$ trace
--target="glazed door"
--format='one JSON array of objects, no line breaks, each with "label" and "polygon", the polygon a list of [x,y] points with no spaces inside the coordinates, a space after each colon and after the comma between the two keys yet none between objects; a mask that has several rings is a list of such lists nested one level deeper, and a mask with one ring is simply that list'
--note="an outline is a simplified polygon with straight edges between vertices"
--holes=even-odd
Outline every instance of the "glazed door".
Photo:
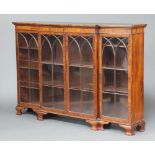
[{"label": "glazed door", "polygon": [[42,74],[42,106],[51,109],[64,110],[65,108],[65,102],[64,91],[65,93],[64,84],[64,59],[63,61],[64,55],[64,39],[63,35],[61,35],[41,34],[41,64],[42,70],[41,68]]},{"label": "glazed door", "polygon": [[82,35],[78,36],[74,35],[69,35],[68,38],[68,82],[69,110],[70,112],[75,114],[75,113],[91,115],[95,115],[95,106],[96,96],[95,92],[96,86],[95,76],[96,70],[95,66],[96,54],[94,43],[94,36],[86,36]]},{"label": "glazed door", "polygon": [[39,104],[39,82],[38,63],[38,35],[34,33],[24,33],[20,32],[22,33],[17,33],[18,42],[17,47],[18,54],[17,56],[18,66],[18,70],[19,74],[18,77],[19,95],[19,102],[33,104]]},{"label": "glazed door", "polygon": [[120,119],[128,119],[128,38],[126,37],[115,37],[117,38],[111,37],[102,37],[101,40],[102,47],[100,52],[100,61],[101,59],[100,66],[100,73],[101,71],[100,80],[100,87],[101,109],[101,113],[102,117],[112,117]]}]

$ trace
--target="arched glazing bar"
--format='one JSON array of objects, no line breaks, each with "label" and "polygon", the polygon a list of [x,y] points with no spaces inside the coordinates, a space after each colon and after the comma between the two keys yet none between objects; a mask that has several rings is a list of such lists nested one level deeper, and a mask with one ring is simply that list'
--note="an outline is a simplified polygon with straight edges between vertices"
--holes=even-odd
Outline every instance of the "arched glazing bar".
[{"label": "arched glazing bar", "polygon": [[76,39],[80,37],[79,36],[75,37],[75,38],[71,36],[69,36],[69,40],[71,40],[71,42],[69,42],[69,48],[68,46],[69,52],[69,63],[72,64],[72,63],[75,64],[81,64],[81,49],[79,45],[79,44]]},{"label": "arched glazing bar", "polygon": [[[82,36],[78,36],[74,38],[75,37],[70,36],[68,37],[72,39],[72,40],[69,44],[70,47],[74,41],[75,41],[79,49],[79,51],[82,49],[85,43],[88,43],[89,47],[90,47],[92,52],[93,52],[93,49],[91,43],[88,41],[93,38],[91,37],[86,38]],[[83,40],[84,38],[83,44],[82,42],[81,47],[79,44],[77,40],[75,40],[81,37]]]},{"label": "arched glazing bar", "polygon": [[92,41],[92,37],[90,37],[86,38],[82,36],[83,40],[84,40],[82,46],[81,44],[82,58],[82,65],[92,65],[93,63],[93,50],[91,42]]},{"label": "arched glazing bar", "polygon": [[31,38],[29,42],[29,48],[37,48],[38,46],[38,42],[34,35],[31,34],[31,33],[27,33],[31,36]]},{"label": "arched glazing bar", "polygon": [[[28,42],[25,36],[23,35],[25,34],[19,33],[19,36],[23,37],[21,38],[25,40],[22,40],[25,42],[26,46],[27,49],[29,46]],[[24,47],[23,42],[22,44],[21,39],[19,39],[19,47]]]},{"label": "arched glazing bar", "polygon": [[82,49],[84,48],[82,47],[86,44],[84,43],[88,43],[88,44],[90,48],[92,53],[93,53],[93,49],[91,44],[89,40],[93,38],[91,37],[86,38],[82,36],[80,37],[84,39],[83,45],[82,43],[81,48]]},{"label": "arched glazing bar", "polygon": [[[107,41],[103,44],[102,53],[104,51],[105,45],[106,47],[109,42],[110,46],[114,49],[112,50],[115,51],[114,48],[116,48],[120,46],[122,43],[123,46],[126,50],[127,52],[127,46],[123,40],[127,40],[127,38],[125,38],[121,39],[117,37],[118,38],[109,38],[109,39],[105,37],[102,38],[106,40]],[[114,39],[118,40],[118,43],[117,44],[113,43],[112,39],[113,40]],[[115,54],[115,53],[114,52],[114,54]]]},{"label": "arched glazing bar", "polygon": [[58,36],[58,37],[54,35],[51,35],[55,38],[55,42],[54,40],[52,47],[53,53],[53,62],[56,63],[63,64],[63,45],[61,41],[62,36]]},{"label": "arched glazing bar", "polygon": [[46,42],[46,40],[52,52],[52,47],[50,42],[48,38],[50,36],[40,35],[45,39],[43,40],[41,45],[43,45],[40,47],[43,47]]},{"label": "arched glazing bar", "polygon": [[36,34],[26,33],[30,36],[29,43],[29,52],[30,60],[33,61],[38,61],[38,43]]},{"label": "arched glazing bar", "polygon": [[[53,48],[56,42],[57,41],[58,41],[62,49],[63,47],[63,46],[59,38],[62,36],[57,37],[54,35],[49,35],[46,37],[45,35],[41,35],[45,38],[42,42],[42,47],[44,44],[45,40],[49,43],[51,50]],[[48,38],[51,37],[52,36],[57,40],[54,41],[52,46],[51,47],[51,43]]]},{"label": "arched glazing bar", "polygon": [[119,40],[119,42],[116,47],[115,49],[116,55],[116,59],[115,57],[116,61],[116,66],[120,68],[126,68],[127,70],[128,60],[128,48],[125,42],[123,41],[127,40],[127,38],[119,39],[121,38],[117,38],[115,39]]},{"label": "arched glazing bar", "polygon": [[68,37],[72,39],[72,40],[69,44],[69,48],[73,43],[74,42],[75,42],[78,48],[80,53],[81,53],[81,49],[79,45],[79,44],[76,39],[80,37],[79,36],[75,37],[75,38],[71,36]]},{"label": "arched glazing bar", "polygon": [[107,41],[103,44],[102,53],[103,55],[104,49],[108,44],[108,42],[111,47],[113,51],[113,55],[115,55],[115,51],[114,46],[112,42],[110,40],[114,39],[112,38],[106,39],[108,38],[104,37],[102,38],[106,40]]},{"label": "arched glazing bar", "polygon": [[[19,33],[19,37],[20,35],[24,40],[26,44],[26,48],[31,48],[31,44],[34,43],[35,46],[38,47],[38,42],[34,35],[30,33]],[[20,41],[21,41],[19,38],[19,47],[20,45]],[[29,36],[30,38],[26,38]],[[27,34],[28,36],[26,36]],[[33,41],[34,41],[34,42],[33,43]],[[22,45],[21,46],[22,48]]]},{"label": "arched glazing bar", "polygon": [[[124,55],[122,59],[125,58],[123,59],[127,60],[127,50],[128,52],[127,46],[124,41],[125,40],[128,38],[119,39],[121,38],[107,38],[105,37],[102,39],[106,40],[104,44],[103,42],[102,53],[102,58],[103,56],[105,57],[104,52],[109,52],[105,50],[107,49],[105,48],[111,47],[112,49],[113,54],[114,58],[113,62],[114,64],[115,67],[117,64],[117,56],[118,58],[120,54],[123,55]],[[102,59],[106,61],[108,59],[106,58],[104,58]],[[109,61],[110,61],[109,57],[108,60]],[[104,63],[104,62],[105,61],[101,62]],[[116,43],[113,42],[118,42]]]},{"label": "arched glazing bar", "polygon": [[114,38],[109,38],[109,39],[105,37],[103,39],[105,40],[102,40],[106,42],[104,44],[103,42],[102,55],[102,66],[107,67],[105,66],[114,67],[115,63],[115,49],[113,43],[110,41]]},{"label": "arched glazing bar", "polygon": [[[74,47],[74,50],[77,52],[78,51],[78,55],[80,63],[78,64],[82,65],[82,63],[86,58],[84,60],[85,55],[84,54],[86,53],[86,49],[83,48],[87,46],[88,48],[89,46],[89,50],[87,51],[91,52],[90,51],[92,52],[88,54],[92,56],[88,56],[91,57],[91,61],[89,62],[92,62],[93,49],[91,44],[89,40],[93,38],[92,37],[88,37],[88,38],[82,36],[72,37],[74,36],[69,36],[69,40],[70,38],[71,40],[69,43],[69,55],[72,55],[74,59],[74,55],[77,55],[72,51],[73,49],[70,47],[74,45],[72,44],[75,44],[78,50],[77,49],[76,51]],[[77,40],[80,39],[82,39],[82,42],[81,43]]]},{"label": "arched glazing bar", "polygon": [[[44,44],[47,42],[50,49],[51,60],[53,64],[54,58],[53,54],[54,56],[54,48],[58,48],[57,43],[59,44],[60,48],[61,49],[57,51],[57,53],[60,52],[59,54],[61,58],[61,63],[62,61],[63,51],[63,47],[62,43],[60,39],[61,36],[58,36],[58,37],[54,35],[47,35],[49,36],[42,35],[44,39],[43,40],[41,45],[43,49],[43,46],[45,49]],[[52,39],[55,38],[55,40],[53,41],[49,40]],[[43,50],[41,51],[43,52]],[[43,55],[45,54],[41,54]],[[51,38],[52,37],[54,38]]]}]

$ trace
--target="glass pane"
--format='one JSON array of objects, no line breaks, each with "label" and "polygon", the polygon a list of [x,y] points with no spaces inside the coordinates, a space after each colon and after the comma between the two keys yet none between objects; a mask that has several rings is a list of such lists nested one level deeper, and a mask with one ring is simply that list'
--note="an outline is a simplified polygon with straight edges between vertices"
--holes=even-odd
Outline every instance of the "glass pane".
[{"label": "glass pane", "polygon": [[39,88],[39,84],[37,83],[30,83],[21,81],[20,84],[21,87],[31,88],[38,89]]},{"label": "glass pane", "polygon": [[83,38],[82,42],[81,40],[81,45],[82,59],[82,65],[93,65],[93,52],[92,41],[92,37],[85,37],[85,39]]},{"label": "glass pane", "polygon": [[31,69],[37,69],[38,71],[38,62],[30,61],[29,63],[31,64],[29,64]]},{"label": "glass pane", "polygon": [[20,59],[19,63],[19,67],[22,68],[28,68],[26,69],[30,68],[28,69],[34,69],[38,70],[38,62],[30,61],[22,61],[24,60],[21,61]]},{"label": "glass pane", "polygon": [[81,62],[80,55],[81,57],[81,53],[79,45],[75,38],[71,36],[70,38],[69,36],[69,41],[68,45],[69,53],[68,51],[69,55],[69,64],[72,65],[78,65],[79,66]]},{"label": "glass pane", "polygon": [[90,92],[82,91],[82,112],[88,114],[93,114],[94,109],[93,111],[94,106],[93,108],[94,99],[93,96],[93,92]]},{"label": "glass pane", "polygon": [[118,117],[123,118],[127,118],[128,116],[128,97],[124,95],[116,95],[116,103],[117,107],[115,111],[115,115]]},{"label": "glass pane", "polygon": [[62,41],[62,37],[57,37],[57,40],[55,37],[55,43],[53,47],[53,62],[56,64],[63,64],[63,48]]},{"label": "glass pane", "polygon": [[27,87],[28,88],[29,87],[29,83],[27,82],[25,82],[21,81],[20,84],[21,87]]},{"label": "glass pane", "polygon": [[114,91],[114,70],[106,69],[102,71],[104,72],[102,73],[104,73],[102,77],[102,82],[104,92],[105,91]]},{"label": "glass pane", "polygon": [[69,70],[69,77],[70,87],[73,88],[80,88],[80,68],[78,67],[70,67]]},{"label": "glass pane", "polygon": [[63,78],[64,75],[63,70],[63,66],[54,65],[53,67],[53,71],[54,85],[57,86],[63,86],[64,82],[64,76]]},{"label": "glass pane", "polygon": [[21,60],[23,61],[19,61],[19,65],[20,69],[21,67],[25,68],[29,68],[29,61],[25,61]]},{"label": "glass pane", "polygon": [[32,50],[29,50],[30,54],[30,60],[33,61],[37,61],[38,59],[38,50],[34,49],[30,49]]},{"label": "glass pane", "polygon": [[41,38],[42,52],[41,51],[42,54],[41,59],[42,57],[42,61],[47,62],[52,62],[52,58],[53,60],[52,55],[52,46],[50,42],[52,39],[50,36],[42,35]]},{"label": "glass pane", "polygon": [[29,88],[20,87],[20,101],[23,102],[29,102]]},{"label": "glass pane", "polygon": [[28,83],[29,79],[29,70],[27,69],[19,69],[19,74],[21,82],[22,81],[27,81]]},{"label": "glass pane", "polygon": [[104,93],[102,95],[102,114],[105,116],[114,116],[115,118],[115,106],[116,106],[114,98],[114,94]]},{"label": "glass pane", "polygon": [[28,42],[30,37],[29,37],[24,33],[19,33],[18,36],[18,43],[20,48],[28,48]]},{"label": "glass pane", "polygon": [[28,49],[19,48],[19,59],[22,60],[28,60],[29,58],[28,53]]},{"label": "glass pane", "polygon": [[106,44],[103,50],[102,63],[103,67],[109,67],[113,68],[114,66],[114,51],[112,47],[107,45]]},{"label": "glass pane", "polygon": [[36,82],[34,83],[38,82],[39,77],[38,72],[38,70],[30,70],[30,82]]},{"label": "glass pane", "polygon": [[118,71],[117,69],[116,74],[116,91],[119,92],[126,92],[127,94],[128,90],[128,72],[126,71]]},{"label": "glass pane", "polygon": [[116,67],[118,68],[122,68],[127,69],[128,67],[128,63],[127,52],[125,47],[121,47],[119,46],[116,50]]},{"label": "glass pane", "polygon": [[42,102],[43,106],[48,107],[53,107],[54,105],[53,98],[54,100],[53,95],[54,97],[54,91],[52,87],[49,87],[43,86],[42,91],[43,95],[42,96],[43,100],[43,104]]},{"label": "glass pane", "polygon": [[42,67],[42,75],[43,85],[47,85],[52,86],[52,65],[47,64],[43,64]]},{"label": "glass pane", "polygon": [[29,86],[30,84],[30,88],[38,89],[39,88],[39,84],[37,83],[30,83]]},{"label": "glass pane", "polygon": [[93,69],[87,68],[82,68],[82,89],[86,89],[91,90],[93,89]]},{"label": "glass pane", "polygon": [[37,89],[32,89],[31,87],[30,92],[31,103],[36,104],[34,103],[39,103],[39,90]]},{"label": "glass pane", "polygon": [[117,47],[120,43],[120,38],[108,38],[110,42],[113,46],[113,47]]},{"label": "glass pane", "polygon": [[69,64],[73,66],[88,65],[92,65],[93,63],[93,49],[92,44],[93,40],[92,37],[84,36],[70,36],[69,39],[69,44],[68,42],[69,48]]},{"label": "glass pane", "polygon": [[64,109],[64,90],[63,88],[49,87],[44,86],[43,89],[43,106],[51,108],[62,109]]},{"label": "glass pane", "polygon": [[32,49],[37,49],[38,47],[38,39],[37,34],[32,34],[34,35],[30,34],[31,38],[29,42],[29,48]]},{"label": "glass pane", "polygon": [[104,116],[116,117],[121,118],[127,118],[128,116],[128,98],[127,96],[122,94],[123,95],[117,95],[105,93],[103,93],[102,107],[102,111]]},{"label": "glass pane", "polygon": [[82,107],[81,102],[81,91],[77,90],[70,90],[70,111],[77,112],[81,112]]},{"label": "glass pane", "polygon": [[59,109],[64,109],[64,89],[62,88],[54,88],[54,108]]},{"label": "glass pane", "polygon": [[63,36],[51,35],[42,35],[42,42],[41,40],[42,44],[42,61],[45,62],[59,64],[63,64]]}]

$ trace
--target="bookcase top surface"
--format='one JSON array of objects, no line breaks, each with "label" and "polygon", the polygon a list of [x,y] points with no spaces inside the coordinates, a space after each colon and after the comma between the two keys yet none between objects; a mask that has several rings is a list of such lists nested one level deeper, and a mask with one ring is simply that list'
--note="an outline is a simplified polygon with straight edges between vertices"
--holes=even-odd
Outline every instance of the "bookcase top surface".
[{"label": "bookcase top surface", "polygon": [[97,27],[104,28],[128,28],[141,27],[145,27],[148,25],[146,24],[138,24],[122,23],[73,23],[67,22],[69,23],[65,22],[67,23],[60,22],[62,23],[55,22],[49,23],[51,22],[14,22],[12,23],[16,26],[42,26],[57,27],[86,27],[93,28]]}]

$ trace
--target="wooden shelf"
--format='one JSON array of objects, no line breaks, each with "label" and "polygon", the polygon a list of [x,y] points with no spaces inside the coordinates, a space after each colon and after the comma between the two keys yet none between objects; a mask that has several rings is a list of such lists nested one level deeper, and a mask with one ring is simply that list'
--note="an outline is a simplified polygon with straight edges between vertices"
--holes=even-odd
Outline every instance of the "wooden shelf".
[{"label": "wooden shelf", "polygon": [[63,82],[55,81],[51,82],[53,81],[45,81],[41,84],[44,86],[51,87],[64,88]]},{"label": "wooden shelf", "polygon": [[62,63],[57,62],[45,61],[40,62],[43,64],[52,65],[57,65],[64,66],[64,64]]},{"label": "wooden shelf", "polygon": [[114,92],[115,90],[114,86],[104,86],[103,89],[103,91],[109,91]]},{"label": "wooden shelf", "polygon": [[106,91],[102,91],[102,93],[112,94],[117,95],[119,95],[128,96],[128,92],[114,92]]},{"label": "wooden shelf", "polygon": [[73,87],[69,87],[70,90],[75,90],[82,91],[93,92],[93,89],[83,88]]},{"label": "wooden shelf", "polygon": [[40,82],[32,82],[28,80],[28,81],[19,80],[19,82],[23,82],[27,83],[38,84]]},{"label": "wooden shelf", "polygon": [[[124,48],[128,48],[127,44],[126,47],[122,45],[114,44],[113,45],[112,43],[113,47],[117,48],[115,47]],[[111,44],[106,44],[105,47],[107,46],[108,47],[112,47]]]},{"label": "wooden shelf", "polygon": [[68,67],[76,67],[83,68],[81,67],[86,68],[93,68],[94,66],[89,64],[85,64],[81,65],[78,63],[72,63],[68,65],[70,66]]},{"label": "wooden shelf", "polygon": [[128,90],[126,88],[120,87],[116,87],[116,92],[124,93],[128,93]]},{"label": "wooden shelf", "polygon": [[103,92],[110,92],[115,93],[113,92],[120,93],[128,93],[128,92],[127,88],[123,87],[116,87],[116,88],[113,86],[105,86],[107,87],[103,87]]},{"label": "wooden shelf", "polygon": [[27,69],[34,70],[38,70],[38,68],[26,67],[18,67],[21,69]]},{"label": "wooden shelf", "polygon": [[38,48],[31,48],[23,47],[19,47],[19,49],[30,50],[36,50],[37,52]]},{"label": "wooden shelf", "polygon": [[40,88],[28,86],[19,86],[23,88],[33,89],[37,89],[38,90]]},{"label": "wooden shelf", "polygon": [[106,66],[102,67],[102,69],[106,69],[109,70],[107,69],[112,70],[119,70],[122,71],[120,70],[124,71],[128,71],[128,69],[126,68],[124,68],[116,66],[117,67],[109,66]]}]

